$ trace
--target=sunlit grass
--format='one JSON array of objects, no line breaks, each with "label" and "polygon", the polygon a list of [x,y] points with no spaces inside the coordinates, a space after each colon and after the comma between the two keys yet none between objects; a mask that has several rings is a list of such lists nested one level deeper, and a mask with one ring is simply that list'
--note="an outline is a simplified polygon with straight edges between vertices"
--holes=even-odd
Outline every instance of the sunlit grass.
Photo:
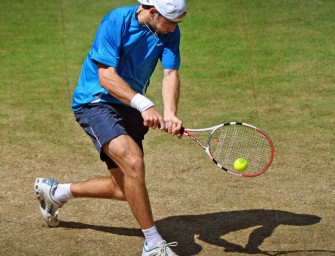
[{"label": "sunlit grass", "polygon": [[[331,0],[246,0],[210,1],[188,0],[188,15],[180,25],[182,34],[181,51],[182,61],[180,73],[182,87],[178,114],[188,128],[202,128],[230,121],[242,121],[258,126],[266,131],[274,141],[275,159],[269,171],[256,179],[242,179],[224,173],[212,164],[201,148],[186,138],[179,140],[157,130],[151,130],[144,141],[148,185],[156,218],[163,219],[169,216],[206,214],[214,212],[230,212],[234,210],[269,209],[319,215],[323,221],[313,226],[280,226],[258,248],[283,254],[300,250],[302,256],[314,250],[335,251],[333,239],[334,221],[334,197],[333,166],[335,151],[334,129],[335,125],[335,33],[335,2]],[[53,177],[70,182],[107,174],[92,143],[75,121],[71,108],[72,94],[77,82],[83,62],[93,42],[96,30],[103,16],[117,6],[137,4],[134,0],[120,1],[32,1],[28,0],[12,1],[5,0],[0,2],[0,131],[1,135],[0,172],[2,180],[0,199],[1,230],[3,235],[0,239],[3,255],[38,254],[43,250],[52,251],[38,242],[42,238],[58,245],[51,254],[94,254],[98,251],[103,255],[139,255],[143,238],[105,231],[112,226],[138,227],[124,204],[113,203],[102,201],[76,201],[63,210],[62,220],[83,222],[82,228],[43,229],[32,188],[35,176]],[[159,63],[147,95],[156,105],[159,110],[163,109],[161,95],[162,70]],[[202,255],[237,254],[225,252],[224,246],[208,244],[202,241]],[[227,239],[233,243],[245,243],[252,229],[230,232]],[[186,238],[179,232],[177,237]]]}]

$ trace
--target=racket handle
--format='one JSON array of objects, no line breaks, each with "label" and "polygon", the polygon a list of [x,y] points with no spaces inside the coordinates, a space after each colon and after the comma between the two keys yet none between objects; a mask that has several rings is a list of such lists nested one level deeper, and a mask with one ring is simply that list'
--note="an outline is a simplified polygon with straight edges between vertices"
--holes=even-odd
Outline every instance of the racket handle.
[{"label": "racket handle", "polygon": [[[180,132],[181,135],[185,134],[184,133],[185,128],[183,127],[181,127]],[[167,123],[168,125],[168,121],[164,121],[166,125]],[[159,129],[161,127],[159,123],[158,126]]]}]

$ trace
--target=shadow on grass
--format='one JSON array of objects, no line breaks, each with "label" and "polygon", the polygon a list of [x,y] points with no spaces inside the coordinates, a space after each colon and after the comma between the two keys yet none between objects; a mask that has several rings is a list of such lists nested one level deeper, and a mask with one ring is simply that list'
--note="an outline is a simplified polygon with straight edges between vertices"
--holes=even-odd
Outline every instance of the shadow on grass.
[{"label": "shadow on grass", "polygon": [[[277,255],[282,255],[296,253],[316,253],[319,255],[323,253],[335,253],[330,251],[315,250],[280,251],[265,252],[260,250],[259,248],[266,238],[270,237],[273,232],[279,225],[302,226],[312,225],[318,223],[321,219],[320,217],[313,215],[298,214],[277,210],[263,210],[251,210],[239,211],[221,212],[197,215],[174,216],[156,221],[156,225],[162,236],[168,241],[177,241],[179,245],[175,249],[176,253],[183,255],[195,255],[202,251],[202,247],[195,242],[195,236],[200,240],[216,246],[224,247],[227,252],[232,252],[250,254]],[[76,229],[91,229],[120,235],[131,236],[143,236],[141,230],[128,228],[116,227],[98,226],[75,222],[61,222],[60,227]],[[251,228],[256,228],[250,233],[247,245],[243,246],[228,241],[222,238],[226,234],[240,230]]]}]

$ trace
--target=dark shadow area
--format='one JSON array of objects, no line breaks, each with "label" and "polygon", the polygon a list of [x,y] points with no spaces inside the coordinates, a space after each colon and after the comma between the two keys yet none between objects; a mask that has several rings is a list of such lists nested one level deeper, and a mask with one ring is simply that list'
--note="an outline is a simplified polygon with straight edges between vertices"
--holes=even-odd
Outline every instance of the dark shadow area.
[{"label": "dark shadow area", "polygon": [[[317,224],[322,219],[316,215],[298,214],[277,210],[263,210],[251,210],[239,211],[221,212],[198,215],[174,216],[156,221],[156,226],[164,238],[170,242],[177,241],[179,246],[175,248],[176,253],[183,255],[195,255],[202,251],[202,247],[194,241],[195,234],[199,240],[217,246],[224,247],[226,252],[232,252],[249,254],[282,255],[296,253],[327,253],[335,253],[330,251],[322,251],[318,250],[310,251],[297,250],[288,252],[280,251],[265,252],[260,250],[259,248],[266,238],[270,237],[273,232],[279,225],[302,226]],[[143,236],[140,229],[131,229],[127,228],[99,226],[86,224],[75,222],[61,222],[60,227],[66,228],[85,229],[91,229],[120,235],[131,236]],[[232,241],[227,241],[221,237],[231,232],[247,229],[253,227],[258,227],[250,233],[248,243],[244,246],[236,244]]]}]

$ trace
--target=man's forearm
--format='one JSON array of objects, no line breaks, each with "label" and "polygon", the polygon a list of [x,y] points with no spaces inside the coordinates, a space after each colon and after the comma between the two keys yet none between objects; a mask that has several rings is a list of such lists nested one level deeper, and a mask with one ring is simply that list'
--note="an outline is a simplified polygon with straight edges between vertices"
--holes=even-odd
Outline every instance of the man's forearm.
[{"label": "man's forearm", "polygon": [[124,79],[123,79],[116,73],[115,68],[106,66],[99,63],[99,77],[100,85],[109,92],[112,96],[136,109],[142,113],[144,111],[154,106],[154,103],[144,96],[140,94],[135,92]]},{"label": "man's forearm", "polygon": [[164,116],[176,115],[177,113],[178,106],[180,93],[180,82],[178,72],[178,70],[165,70],[164,73],[162,92],[164,104]]},{"label": "man's forearm", "polygon": [[133,98],[136,94],[136,93],[129,85],[126,81],[125,81],[116,73],[115,68],[106,66],[102,64],[98,64],[99,70],[99,77],[100,85],[109,92],[112,96],[125,103],[130,105]]}]

